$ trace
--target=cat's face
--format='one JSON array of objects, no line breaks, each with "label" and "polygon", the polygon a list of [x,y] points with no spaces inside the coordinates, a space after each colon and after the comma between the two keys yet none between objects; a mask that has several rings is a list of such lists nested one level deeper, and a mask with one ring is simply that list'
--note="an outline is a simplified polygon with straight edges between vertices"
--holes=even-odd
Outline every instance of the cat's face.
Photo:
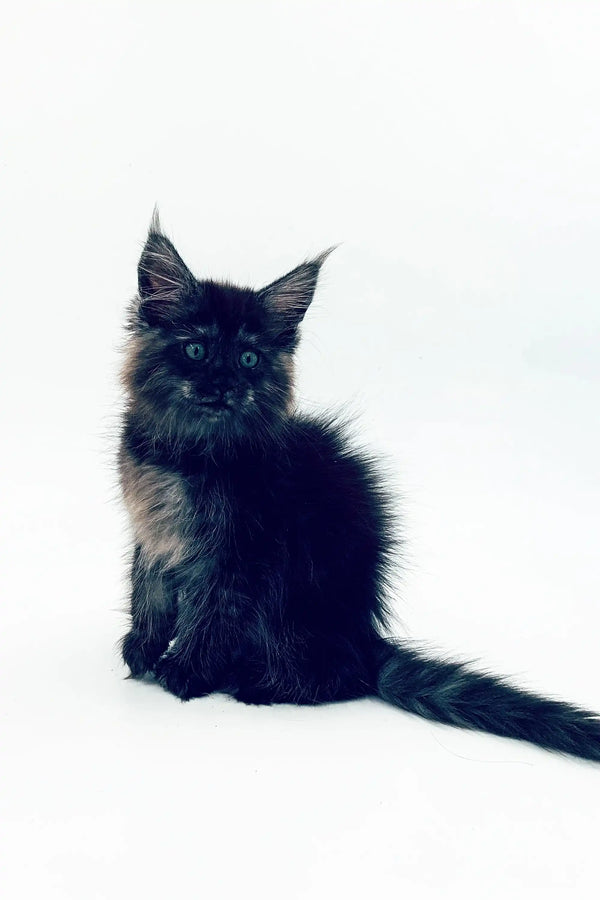
[{"label": "cat's face", "polygon": [[139,293],[130,314],[131,337],[123,376],[133,407],[151,433],[164,440],[183,445],[193,443],[233,445],[244,440],[259,441],[274,434],[283,425],[291,410],[293,383],[293,355],[297,340],[297,329],[314,295],[319,269],[327,254],[305,263],[267,287],[259,291],[194,278],[154,218],[138,269]]}]

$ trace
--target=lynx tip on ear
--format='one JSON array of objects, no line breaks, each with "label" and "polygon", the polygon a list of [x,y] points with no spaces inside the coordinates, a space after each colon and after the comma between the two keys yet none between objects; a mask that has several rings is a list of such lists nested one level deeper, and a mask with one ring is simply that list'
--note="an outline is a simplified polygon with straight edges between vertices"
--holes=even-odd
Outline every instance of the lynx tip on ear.
[{"label": "lynx tip on ear", "polygon": [[319,267],[325,262],[332,252],[336,250],[341,244],[334,244],[325,250],[309,261],[311,263],[318,265]]},{"label": "lynx tip on ear", "polygon": [[162,230],[159,215],[158,205],[155,204],[153,211],[149,228],[149,234],[162,234]]}]

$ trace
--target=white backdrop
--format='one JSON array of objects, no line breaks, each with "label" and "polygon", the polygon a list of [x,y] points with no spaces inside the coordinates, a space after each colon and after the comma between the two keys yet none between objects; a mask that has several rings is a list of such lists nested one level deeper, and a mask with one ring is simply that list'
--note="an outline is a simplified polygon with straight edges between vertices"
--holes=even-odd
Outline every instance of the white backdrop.
[{"label": "white backdrop", "polygon": [[126,681],[114,646],[124,629],[126,527],[116,493],[112,458],[120,406],[116,376],[124,307],[135,289],[136,262],[155,201],[165,226],[195,273],[261,285],[332,243],[342,244],[327,263],[317,299],[306,320],[300,360],[300,396],[306,409],[347,403],[359,415],[361,440],[383,454],[402,495],[407,554],[396,606],[405,634],[518,678],[525,684],[600,709],[598,668],[600,493],[600,315],[598,262],[600,179],[600,5],[586,2],[230,2],[78,2],[18,3],[3,11],[1,151],[2,581],[2,839],[6,898],[234,897],[355,898],[405,890],[410,898],[540,896],[595,894],[600,775],[596,767],[511,742],[435,726],[371,701],[316,709],[248,708],[219,695],[185,705],[153,686]]}]

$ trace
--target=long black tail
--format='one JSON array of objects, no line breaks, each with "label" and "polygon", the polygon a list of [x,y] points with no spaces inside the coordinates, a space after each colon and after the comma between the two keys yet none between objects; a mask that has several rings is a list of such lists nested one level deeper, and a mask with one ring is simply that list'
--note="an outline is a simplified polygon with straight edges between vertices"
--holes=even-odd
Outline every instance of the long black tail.
[{"label": "long black tail", "polygon": [[507,683],[504,679],[474,671],[463,663],[433,659],[401,643],[385,641],[381,647],[377,692],[382,699],[398,707],[435,721],[530,742],[546,749],[569,754],[589,760],[600,761],[600,716],[565,702],[543,698]]}]

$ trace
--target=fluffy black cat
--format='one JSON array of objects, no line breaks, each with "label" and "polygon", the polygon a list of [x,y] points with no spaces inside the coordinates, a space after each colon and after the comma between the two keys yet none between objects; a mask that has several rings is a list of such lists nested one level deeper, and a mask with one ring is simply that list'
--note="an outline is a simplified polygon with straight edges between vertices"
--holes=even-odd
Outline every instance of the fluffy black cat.
[{"label": "fluffy black cat", "polygon": [[119,459],[122,488],[136,539],[132,570],[131,629],[122,642],[122,656],[134,678],[151,673],[163,687],[185,701],[220,689],[249,704],[311,704],[374,696],[439,722],[487,731],[589,759],[600,760],[600,718],[580,708],[532,694],[458,663],[429,658],[404,643],[386,638],[385,577],[399,552],[392,538],[391,508],[384,483],[371,460],[353,449],[335,419],[305,417],[296,412],[293,401],[293,360],[300,324],[312,300],[321,266],[330,251],[301,265],[260,291],[194,278],[154,217],[139,264],[139,292],[131,308],[124,382],[128,398]]}]

